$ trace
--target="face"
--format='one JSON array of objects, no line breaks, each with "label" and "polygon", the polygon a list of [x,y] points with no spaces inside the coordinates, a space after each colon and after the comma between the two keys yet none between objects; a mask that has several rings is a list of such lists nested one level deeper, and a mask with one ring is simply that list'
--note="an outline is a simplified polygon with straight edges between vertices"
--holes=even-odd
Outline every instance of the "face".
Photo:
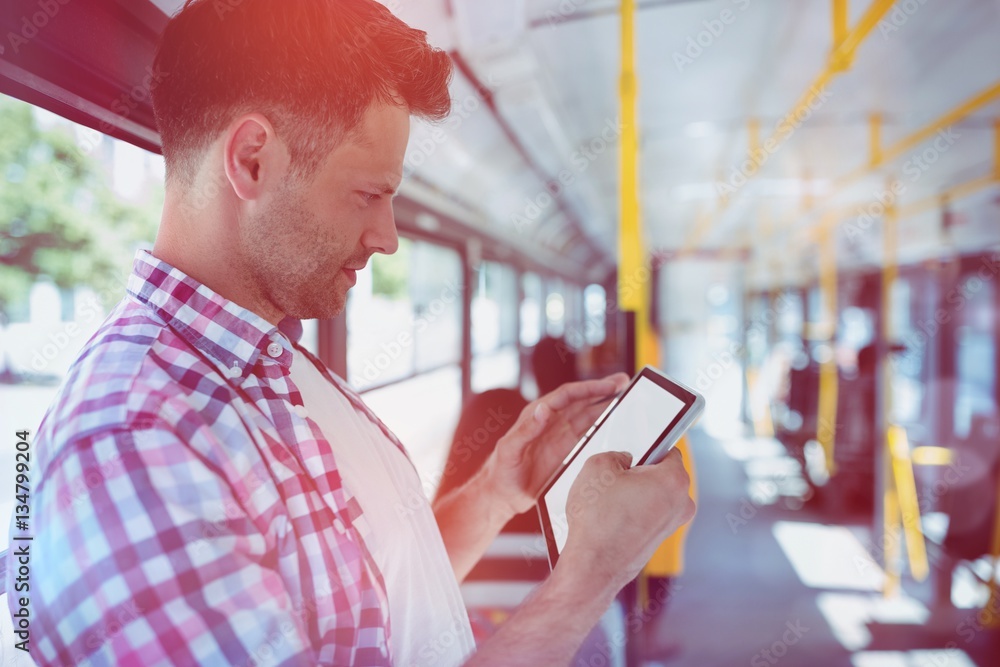
[{"label": "face", "polygon": [[368,109],[358,128],[335,148],[316,174],[291,182],[287,180],[250,213],[240,226],[242,252],[248,263],[248,270],[261,294],[283,314],[300,319],[331,318],[343,311],[349,289],[355,284],[357,271],[363,268],[374,253],[392,254],[398,246],[392,207],[392,197],[401,182],[403,162],[410,127],[408,110],[401,106],[379,106]]}]

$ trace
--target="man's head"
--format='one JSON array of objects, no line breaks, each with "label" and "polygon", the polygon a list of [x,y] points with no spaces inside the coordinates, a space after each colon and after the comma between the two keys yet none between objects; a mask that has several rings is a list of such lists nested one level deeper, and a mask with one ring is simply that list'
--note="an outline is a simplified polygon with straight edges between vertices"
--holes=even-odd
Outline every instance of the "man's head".
[{"label": "man's head", "polygon": [[397,245],[390,196],[400,183],[411,114],[431,119],[444,118],[451,107],[447,86],[452,67],[446,54],[427,45],[425,33],[406,26],[375,0],[194,0],[169,21],[157,51],[154,70],[160,73],[151,92],[166,163],[168,193],[187,201],[188,209],[225,210],[232,218],[216,237],[225,239],[222,261],[256,296],[267,301],[265,309],[296,317],[329,317],[340,311],[356,270],[375,252],[393,253]]}]

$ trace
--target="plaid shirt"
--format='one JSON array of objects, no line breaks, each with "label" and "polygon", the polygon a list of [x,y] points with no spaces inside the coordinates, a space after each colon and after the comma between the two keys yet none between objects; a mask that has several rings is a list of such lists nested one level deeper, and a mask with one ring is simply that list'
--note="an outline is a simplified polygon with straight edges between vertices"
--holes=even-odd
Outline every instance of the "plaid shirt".
[{"label": "plaid shirt", "polygon": [[[391,665],[387,598],[383,579],[365,544],[370,528],[356,500],[342,482],[330,446],[315,424],[300,416],[302,397],[288,381],[293,343],[282,330],[142,250],[138,253],[125,297],[77,358],[35,438],[35,484],[32,497],[31,652],[38,664],[75,665]],[[326,376],[399,447],[399,442],[344,383],[306,352]]]}]

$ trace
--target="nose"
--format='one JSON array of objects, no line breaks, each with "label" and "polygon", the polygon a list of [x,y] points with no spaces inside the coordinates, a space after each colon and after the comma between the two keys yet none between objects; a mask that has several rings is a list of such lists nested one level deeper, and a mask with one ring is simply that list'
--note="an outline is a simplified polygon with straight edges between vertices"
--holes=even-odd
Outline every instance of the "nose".
[{"label": "nose", "polygon": [[363,245],[370,251],[389,255],[395,253],[398,248],[398,238],[395,224],[393,206],[391,200],[383,203],[378,207],[378,211],[373,213],[367,224],[361,240]]}]

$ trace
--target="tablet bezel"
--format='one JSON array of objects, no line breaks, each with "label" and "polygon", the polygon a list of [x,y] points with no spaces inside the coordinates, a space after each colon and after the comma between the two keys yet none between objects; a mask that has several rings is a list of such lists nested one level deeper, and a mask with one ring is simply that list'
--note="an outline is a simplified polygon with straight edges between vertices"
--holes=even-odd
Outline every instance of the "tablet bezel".
[{"label": "tablet bezel", "polygon": [[667,377],[660,371],[650,366],[645,366],[633,378],[625,389],[608,407],[588,430],[546,484],[539,496],[537,502],[542,530],[547,548],[550,565],[554,567],[559,555],[552,527],[545,502],[545,495],[575,459],[583,452],[595,433],[607,420],[610,415],[627,396],[642,377],[652,381],[658,386],[682,401],[683,407],[661,433],[637,462],[633,462],[633,466],[645,464],[670,434],[691,412],[698,405],[704,403],[704,399],[689,388]]}]

